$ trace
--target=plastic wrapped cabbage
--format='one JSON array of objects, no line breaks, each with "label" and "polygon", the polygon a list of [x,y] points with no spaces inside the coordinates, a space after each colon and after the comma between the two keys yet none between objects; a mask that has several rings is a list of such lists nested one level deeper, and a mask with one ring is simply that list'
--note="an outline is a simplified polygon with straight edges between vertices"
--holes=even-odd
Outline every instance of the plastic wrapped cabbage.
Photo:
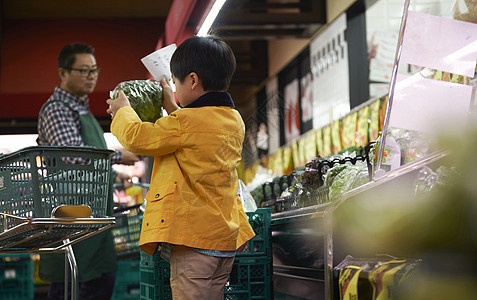
[{"label": "plastic wrapped cabbage", "polygon": [[119,90],[123,90],[130,102],[131,106],[136,112],[142,121],[155,123],[154,122],[163,116],[162,106],[163,102],[163,97],[162,88],[159,83],[151,80],[133,80],[119,83],[114,90],[110,92],[111,99],[117,99]]},{"label": "plastic wrapped cabbage", "polygon": [[366,162],[357,161],[355,165],[350,163],[342,164],[336,164],[333,168],[329,169],[325,177],[325,185],[329,187],[329,196],[332,201],[336,200],[344,193],[350,190],[369,182],[369,175]]}]

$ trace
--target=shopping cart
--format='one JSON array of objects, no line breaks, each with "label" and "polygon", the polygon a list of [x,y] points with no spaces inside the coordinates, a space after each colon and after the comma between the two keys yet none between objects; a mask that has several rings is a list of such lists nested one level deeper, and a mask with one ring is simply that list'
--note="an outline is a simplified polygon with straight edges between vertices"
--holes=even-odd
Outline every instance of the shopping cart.
[{"label": "shopping cart", "polygon": [[[130,206],[122,206],[120,202],[113,212],[116,219],[116,225],[113,227],[112,232],[115,244],[116,251],[119,259],[139,259],[139,240],[143,216],[144,213],[146,200],[144,198],[148,188],[149,188],[149,184],[139,182],[134,184],[132,188],[139,189],[141,200]],[[117,191],[123,189],[123,184],[114,184]]]},{"label": "shopping cart", "polygon": [[77,276],[78,272],[72,244],[76,243],[111,227],[115,224],[115,218],[105,216],[110,187],[109,183],[111,170],[110,160],[113,151],[81,147],[69,147],[37,146],[28,147],[7,155],[0,155],[0,253],[5,254],[36,253],[65,253],[65,300],[68,296],[68,265],[71,271],[71,299],[76,299],[77,291]]}]

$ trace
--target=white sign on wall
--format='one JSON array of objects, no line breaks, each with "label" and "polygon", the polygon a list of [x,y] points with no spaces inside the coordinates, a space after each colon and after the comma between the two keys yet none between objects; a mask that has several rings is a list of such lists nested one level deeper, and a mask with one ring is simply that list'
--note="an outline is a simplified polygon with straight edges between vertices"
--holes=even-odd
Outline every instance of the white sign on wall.
[{"label": "white sign on wall", "polygon": [[334,120],[338,119],[350,111],[348,55],[348,49],[345,37],[346,25],[346,15],[342,14],[339,18],[329,25],[329,27],[310,43],[311,67],[313,78],[312,88],[313,100],[313,128],[318,129],[330,124]]},{"label": "white sign on wall", "polygon": [[296,139],[300,136],[300,113],[299,104],[300,106],[299,97],[299,83],[298,79],[294,79],[284,87],[285,107],[284,111],[285,115],[285,136],[286,144]]},{"label": "white sign on wall", "polygon": [[266,105],[267,117],[269,140],[269,153],[273,153],[280,148],[280,119],[279,106],[278,83],[278,78],[276,76],[267,81],[266,86],[266,90],[267,100]]},{"label": "white sign on wall", "polygon": [[312,76],[311,72],[309,72],[301,78],[300,82],[301,88],[301,109],[302,121],[304,122],[308,122],[312,120],[313,118],[313,105],[312,82]]}]

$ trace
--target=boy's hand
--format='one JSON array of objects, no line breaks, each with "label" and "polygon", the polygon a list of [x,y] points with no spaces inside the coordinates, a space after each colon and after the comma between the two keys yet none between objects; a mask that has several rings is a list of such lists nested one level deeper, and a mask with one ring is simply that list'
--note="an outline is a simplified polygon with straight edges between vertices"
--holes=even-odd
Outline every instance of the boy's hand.
[{"label": "boy's hand", "polygon": [[118,110],[122,107],[126,106],[130,106],[130,103],[127,97],[122,90],[119,90],[118,97],[115,99],[107,99],[106,102],[109,106],[109,107],[106,112],[111,115],[112,119],[113,119],[117,111]]},{"label": "boy's hand", "polygon": [[174,95],[172,88],[167,80],[163,78],[160,82],[161,85],[163,89],[163,106],[164,108],[167,112],[169,114],[178,109],[180,107],[176,104],[175,100]]}]

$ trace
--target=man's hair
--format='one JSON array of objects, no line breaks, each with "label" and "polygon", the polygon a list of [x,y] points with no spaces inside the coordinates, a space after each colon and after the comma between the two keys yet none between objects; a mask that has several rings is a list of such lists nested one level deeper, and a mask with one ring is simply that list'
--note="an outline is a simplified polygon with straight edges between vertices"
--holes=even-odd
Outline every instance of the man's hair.
[{"label": "man's hair", "polygon": [[205,37],[194,36],[187,39],[179,45],[172,56],[170,64],[172,74],[182,83],[187,75],[194,71],[198,76],[201,79],[204,90],[209,90],[224,91],[228,88],[236,67],[236,61],[232,50],[226,42],[217,36],[210,35]]},{"label": "man's hair", "polygon": [[90,45],[78,43],[72,43],[67,45],[59,52],[57,60],[58,68],[70,69],[76,60],[76,54],[84,54],[82,53],[90,54],[94,55],[94,49]]}]

